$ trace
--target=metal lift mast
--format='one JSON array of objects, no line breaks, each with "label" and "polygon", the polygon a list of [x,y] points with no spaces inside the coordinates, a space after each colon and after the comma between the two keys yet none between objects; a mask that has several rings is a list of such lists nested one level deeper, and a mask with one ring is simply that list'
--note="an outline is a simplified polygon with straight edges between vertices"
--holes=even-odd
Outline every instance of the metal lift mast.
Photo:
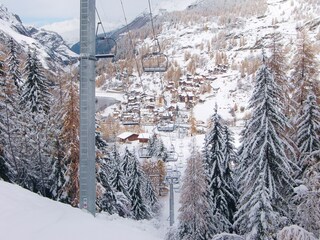
[{"label": "metal lift mast", "polygon": [[80,174],[79,178],[80,186],[80,209],[86,209],[95,216],[96,210],[96,188],[95,165],[95,62],[96,60],[95,53],[95,0],[80,0]]}]

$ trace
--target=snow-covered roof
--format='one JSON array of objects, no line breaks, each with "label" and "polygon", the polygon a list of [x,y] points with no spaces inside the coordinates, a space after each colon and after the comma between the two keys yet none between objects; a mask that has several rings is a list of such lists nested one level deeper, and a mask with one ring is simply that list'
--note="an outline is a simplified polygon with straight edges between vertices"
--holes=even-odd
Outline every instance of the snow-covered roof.
[{"label": "snow-covered roof", "polygon": [[150,134],[148,133],[140,133],[138,137],[138,139],[149,139],[150,138]]},{"label": "snow-covered roof", "polygon": [[134,134],[135,133],[129,132],[124,132],[119,135],[117,137],[121,139],[126,139]]}]

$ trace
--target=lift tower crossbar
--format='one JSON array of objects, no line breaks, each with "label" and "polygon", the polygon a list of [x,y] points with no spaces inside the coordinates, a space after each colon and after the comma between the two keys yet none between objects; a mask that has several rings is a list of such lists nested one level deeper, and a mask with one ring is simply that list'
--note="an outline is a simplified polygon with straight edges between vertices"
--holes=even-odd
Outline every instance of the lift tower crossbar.
[{"label": "lift tower crossbar", "polygon": [[96,191],[95,156],[95,60],[96,62],[95,52],[95,0],[80,0],[80,173],[79,171],[80,197],[79,201],[81,209],[86,209],[95,216],[96,210]]}]

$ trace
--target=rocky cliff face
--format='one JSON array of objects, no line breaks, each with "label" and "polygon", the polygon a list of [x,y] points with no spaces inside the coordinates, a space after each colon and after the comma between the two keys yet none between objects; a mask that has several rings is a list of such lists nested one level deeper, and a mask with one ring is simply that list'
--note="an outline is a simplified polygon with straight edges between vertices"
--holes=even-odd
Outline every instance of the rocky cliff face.
[{"label": "rocky cliff face", "polygon": [[34,27],[28,27],[24,25],[18,16],[14,14],[9,12],[5,6],[0,5],[0,47],[5,49],[8,40],[12,38],[17,44],[19,49],[22,53],[26,53],[30,48],[36,48],[43,63],[44,67],[49,70],[56,71],[63,68],[67,65],[71,63],[76,63],[78,55],[71,51],[70,49],[59,34],[41,29],[38,29]]}]

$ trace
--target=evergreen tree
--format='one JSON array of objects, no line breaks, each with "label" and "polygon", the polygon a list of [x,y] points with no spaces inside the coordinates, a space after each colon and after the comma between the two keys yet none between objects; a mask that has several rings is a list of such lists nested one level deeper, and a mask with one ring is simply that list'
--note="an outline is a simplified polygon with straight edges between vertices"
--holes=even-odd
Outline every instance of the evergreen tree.
[{"label": "evergreen tree", "polygon": [[223,137],[223,127],[221,124],[221,119],[220,115],[217,114],[217,107],[215,108],[215,112],[213,115],[211,119],[212,127],[205,137],[205,148],[204,153],[205,159],[204,157],[206,168],[207,174],[210,176],[212,173],[213,166],[217,161],[218,158],[221,159],[220,162],[222,162],[222,157]]},{"label": "evergreen tree", "polygon": [[153,156],[155,155],[156,147],[157,138],[156,134],[153,134],[148,141],[148,143],[147,147],[149,156]]},{"label": "evergreen tree", "polygon": [[195,140],[193,140],[190,159],[189,157],[183,180],[183,184],[181,189],[181,193],[180,200],[181,206],[179,210],[179,225],[178,229],[179,233],[179,239],[184,240],[202,240],[211,239],[213,230],[211,229],[212,225],[211,206],[206,195],[207,191],[206,175],[204,169],[203,163],[199,152],[195,146]]},{"label": "evergreen tree", "polygon": [[8,67],[8,75],[12,80],[13,81],[15,86],[18,93],[20,93],[21,88],[22,84],[22,75],[20,71],[20,61],[18,57],[16,56],[20,53],[18,53],[17,45],[13,39],[11,37],[8,43],[9,51],[9,52],[8,56],[6,60]]},{"label": "evergreen tree", "polygon": [[303,228],[299,226],[295,225],[291,225],[283,228],[277,235],[277,239],[280,240],[286,240],[297,239],[313,240],[317,240],[318,238],[311,233],[307,231]]},{"label": "evergreen tree", "polygon": [[157,139],[155,152],[154,154],[156,155],[154,155],[157,159],[161,159],[162,161],[166,161],[166,160],[168,157],[168,153],[167,149],[164,144],[162,140],[163,139]]},{"label": "evergreen tree", "polygon": [[276,233],[279,227],[280,223],[279,217],[285,215],[285,209],[280,209],[286,205],[285,201],[285,197],[292,189],[292,165],[285,152],[285,146],[289,144],[281,137],[279,131],[283,130],[287,125],[286,119],[282,112],[283,108],[280,99],[280,91],[278,86],[275,82],[272,74],[265,64],[265,60],[263,57],[263,64],[257,72],[256,81],[253,94],[249,103],[249,107],[252,111],[252,116],[243,134],[241,154],[240,157],[240,169],[241,195],[239,201],[238,211],[235,216],[235,225],[240,234],[245,234],[248,239],[274,239]]},{"label": "evergreen tree", "polygon": [[[3,87],[5,82],[5,78],[4,63],[0,57],[0,87]],[[5,117],[3,113],[1,113],[0,116],[0,137],[4,132],[6,127],[5,126]],[[0,111],[3,112],[5,108],[5,105],[3,101],[0,101]],[[4,139],[0,138],[0,146],[4,146],[5,144]],[[1,91],[0,94],[1,94],[0,97],[3,98],[4,98],[3,91]]]},{"label": "evergreen tree", "polygon": [[[232,232],[233,215],[236,208],[236,192],[231,169],[230,170],[231,160],[236,161],[234,150],[232,144],[232,140],[230,132],[221,125],[221,117],[217,114],[217,110],[215,108],[215,112],[212,118],[212,127],[205,137],[205,152],[204,150],[205,158],[204,157],[209,187],[208,197],[212,201],[210,202],[213,212],[213,216],[214,234],[225,232]],[[228,134],[225,137],[224,133]]]},{"label": "evergreen tree", "polygon": [[48,188],[49,188],[48,184],[49,170],[50,164],[48,155],[48,128],[49,130],[48,119],[51,101],[51,95],[48,81],[44,74],[44,70],[37,55],[37,51],[35,49],[33,52],[29,51],[24,70],[26,80],[22,87],[20,98],[21,112],[22,112],[21,121],[29,122],[31,126],[27,126],[23,129],[29,134],[29,139],[26,139],[30,153],[26,161],[29,161],[28,172],[32,172],[32,175],[36,177],[35,182],[39,191],[45,196]]},{"label": "evergreen tree", "polygon": [[123,171],[123,174],[128,178],[130,175],[132,171],[133,167],[133,161],[134,157],[132,153],[131,153],[127,147],[126,146],[125,151],[123,158],[121,167]]},{"label": "evergreen tree", "polygon": [[128,192],[131,198],[131,208],[132,214],[134,219],[138,220],[145,219],[150,219],[151,215],[143,197],[142,190],[143,184],[142,179],[143,181],[142,171],[139,163],[138,162],[137,158],[133,155],[132,164],[132,170],[128,178]]},{"label": "evergreen tree", "polygon": [[227,196],[228,202],[228,213],[225,215],[229,217],[228,218],[229,222],[233,224],[234,220],[234,216],[236,209],[236,205],[238,198],[239,192],[238,194],[237,188],[235,182],[235,175],[234,170],[236,165],[238,165],[238,158],[237,154],[235,150],[233,134],[230,129],[226,126],[224,126],[223,129],[223,147],[222,149],[225,166],[225,172],[224,177],[226,184],[226,190],[228,197]]},{"label": "evergreen tree", "polygon": [[36,50],[32,52],[29,51],[24,70],[26,80],[22,87],[22,92],[20,104],[31,113],[35,116],[35,115],[42,114],[40,115],[46,114],[49,112],[51,101],[51,96],[49,88],[49,83],[43,72],[43,68],[39,59],[38,54]]},{"label": "evergreen tree", "polygon": [[153,134],[149,140],[148,143],[148,147],[147,145],[148,152],[150,156],[156,158],[156,159],[160,159],[164,161],[167,159],[168,155],[167,150],[162,141],[161,138],[157,138],[156,134]]},{"label": "evergreen tree", "polygon": [[18,165],[16,154],[17,150],[14,144],[15,137],[14,139],[15,132],[19,129],[16,125],[16,118],[17,112],[16,107],[17,95],[15,91],[13,83],[8,76],[8,74],[6,62],[1,61],[0,64],[0,100],[1,98],[0,107],[0,148],[2,144],[4,155],[8,159],[8,163],[15,169],[17,175],[19,168],[18,170]]},{"label": "evergreen tree", "polygon": [[97,190],[98,188],[97,197],[97,206],[103,211],[107,212],[110,214],[120,213],[119,212],[117,208],[117,201],[116,196],[113,190],[110,185],[109,181],[108,172],[108,160],[110,163],[110,160],[106,158],[106,155],[102,155],[98,154],[96,159],[97,163]]},{"label": "evergreen tree", "polygon": [[55,146],[52,154],[52,171],[49,177],[50,185],[51,185],[50,190],[50,194],[52,199],[59,200],[59,196],[61,196],[63,192],[63,187],[66,181],[65,176],[66,170],[66,166],[64,160],[64,151],[60,140],[59,138],[54,142]]},{"label": "evergreen tree", "polygon": [[110,180],[111,186],[116,192],[120,192],[124,194],[129,200],[130,198],[130,197],[127,191],[127,182],[126,178],[123,174],[123,170],[121,168],[121,160],[117,148],[115,144],[111,153],[111,161],[113,166],[112,167],[112,172]]},{"label": "evergreen tree", "polygon": [[320,144],[320,110],[317,104],[315,95],[311,90],[304,103],[301,116],[298,119],[297,143],[300,153],[299,164],[302,170],[299,176],[299,179],[302,184],[295,189],[300,190],[295,192],[296,194],[293,199],[296,208],[294,210],[294,219],[298,225],[315,234],[315,236],[320,236],[320,209],[319,205],[320,189]]},{"label": "evergreen tree", "polygon": [[0,148],[0,180],[3,180],[7,182],[11,182],[10,178],[12,178],[10,173],[10,166],[7,162],[5,158],[2,150]]},{"label": "evergreen tree", "polygon": [[308,162],[312,159],[308,156],[312,153],[320,150],[320,109],[317,103],[315,94],[311,91],[304,103],[304,106],[302,110],[302,114],[298,118],[297,123],[298,121],[297,132],[297,145],[299,149],[300,154],[299,165],[302,170],[302,174],[306,169],[306,168],[310,167],[310,162]]},{"label": "evergreen tree", "polygon": [[143,196],[145,200],[147,205],[148,205],[151,210],[153,214],[157,214],[158,213],[160,209],[160,205],[158,199],[156,195],[156,193],[152,185],[150,178],[146,176],[144,176],[145,183],[144,192]]}]

